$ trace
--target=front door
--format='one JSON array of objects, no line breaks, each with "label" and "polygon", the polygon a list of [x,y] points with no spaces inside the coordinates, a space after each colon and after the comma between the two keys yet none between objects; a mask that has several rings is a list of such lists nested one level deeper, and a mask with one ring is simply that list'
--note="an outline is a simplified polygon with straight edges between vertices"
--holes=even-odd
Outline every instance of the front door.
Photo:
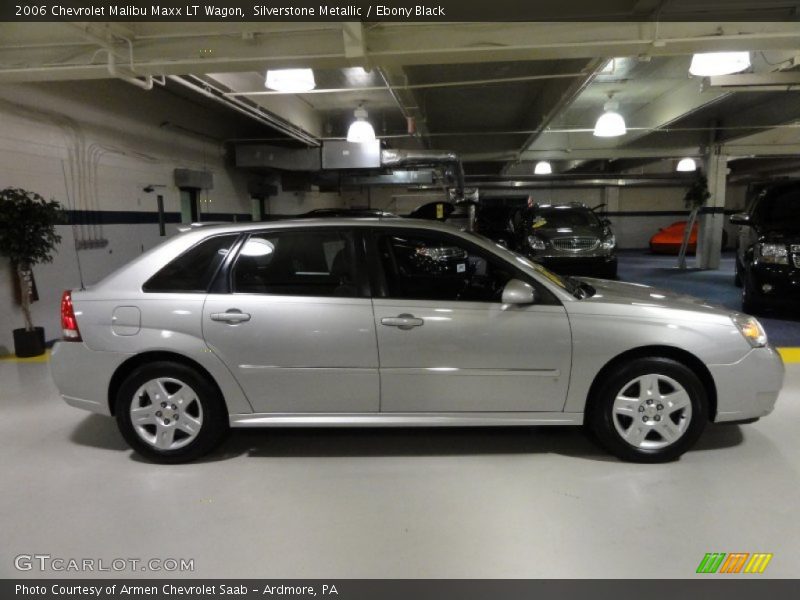
[{"label": "front door", "polygon": [[353,233],[347,230],[308,228],[252,234],[243,245],[232,267],[230,278],[231,293],[211,294],[206,299],[203,314],[203,335],[210,349],[224,361],[240,383],[257,413],[363,413],[379,411],[379,379],[375,331],[371,301],[360,286]]},{"label": "front door", "polygon": [[565,309],[557,300],[540,295],[541,302],[528,306],[509,306],[501,303],[502,289],[510,279],[527,277],[503,260],[457,236],[420,230],[377,230],[373,244],[380,288],[383,296],[373,299],[379,348],[381,381],[381,410],[385,412],[559,412],[563,410],[571,368],[571,333]]}]

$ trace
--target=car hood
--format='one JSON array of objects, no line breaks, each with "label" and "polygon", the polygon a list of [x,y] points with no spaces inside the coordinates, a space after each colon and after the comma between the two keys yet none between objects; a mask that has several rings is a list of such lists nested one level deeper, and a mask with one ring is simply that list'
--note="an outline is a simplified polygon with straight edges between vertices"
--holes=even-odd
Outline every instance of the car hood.
[{"label": "car hood", "polygon": [[785,230],[775,229],[760,231],[759,241],[763,242],[772,243],[797,244],[800,243],[800,233],[795,229],[787,229]]},{"label": "car hood", "polygon": [[727,317],[734,312],[724,307],[712,304],[699,298],[653,287],[637,284],[590,278],[578,278],[582,281],[587,283],[596,290],[595,295],[580,302],[587,305],[610,304],[628,307],[632,306],[692,311],[723,316]]}]

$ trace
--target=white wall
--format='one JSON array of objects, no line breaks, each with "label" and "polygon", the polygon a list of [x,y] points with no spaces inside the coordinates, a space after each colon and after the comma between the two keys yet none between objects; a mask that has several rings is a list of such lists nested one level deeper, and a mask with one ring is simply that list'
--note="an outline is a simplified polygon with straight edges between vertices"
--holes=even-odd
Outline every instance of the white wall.
[{"label": "white wall", "polygon": [[[200,212],[250,214],[251,206],[245,174],[229,166],[221,140],[235,137],[224,113],[195,104],[160,89],[146,92],[123,82],[104,80],[87,82],[7,85],[0,88],[0,189],[11,186],[24,188],[61,202],[65,208],[110,211],[156,212],[156,194],[163,194],[166,212],[180,212],[179,189],[173,185],[174,168],[208,169],[213,172],[214,188],[201,194]],[[44,326],[47,340],[60,336],[58,311],[61,291],[80,286],[74,238],[107,238],[107,247],[78,251],[85,284],[91,284],[165,238],[159,238],[157,223],[92,226],[58,226],[63,239],[53,263],[34,267],[40,301],[33,305],[34,324]],[[13,301],[9,264],[2,259],[0,263],[0,355],[13,352],[12,329],[23,326],[22,313]],[[297,213],[321,206],[334,206],[342,201],[336,194],[302,194],[282,193],[270,202],[273,212]],[[144,193],[143,188],[150,184],[164,185],[154,193]],[[198,135],[173,126],[162,126],[165,121],[206,135]],[[168,234],[175,233],[176,225],[167,225]]]}]

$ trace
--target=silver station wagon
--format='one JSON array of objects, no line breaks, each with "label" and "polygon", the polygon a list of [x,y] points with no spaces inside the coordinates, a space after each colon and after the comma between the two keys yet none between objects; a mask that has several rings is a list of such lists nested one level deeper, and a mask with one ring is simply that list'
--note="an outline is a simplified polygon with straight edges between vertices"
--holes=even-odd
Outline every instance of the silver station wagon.
[{"label": "silver station wagon", "polygon": [[181,462],[197,458],[219,445],[230,427],[311,426],[503,426],[585,425],[604,448],[626,461],[659,462],[676,459],[696,442],[707,422],[749,422],[771,413],[783,382],[783,363],[756,319],[650,287],[602,280],[563,278],[485,238],[436,223],[393,218],[355,219],[336,218],[194,227],[160,245],[88,289],[64,292],[62,303],[63,340],[54,346],[50,369],[66,403],[115,418],[125,439],[140,454],[157,462]]}]

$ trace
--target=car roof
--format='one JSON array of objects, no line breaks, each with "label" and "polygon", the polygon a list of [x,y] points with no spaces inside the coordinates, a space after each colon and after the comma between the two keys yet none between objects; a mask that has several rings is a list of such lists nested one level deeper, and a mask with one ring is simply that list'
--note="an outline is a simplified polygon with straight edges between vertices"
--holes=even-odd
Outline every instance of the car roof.
[{"label": "car roof", "polygon": [[376,226],[381,227],[426,229],[450,232],[460,229],[452,224],[423,219],[400,218],[393,216],[391,217],[336,217],[284,219],[271,221],[224,223],[195,223],[178,229],[184,233],[201,232],[210,234],[233,233],[273,229],[321,227],[322,228],[356,226]]}]

